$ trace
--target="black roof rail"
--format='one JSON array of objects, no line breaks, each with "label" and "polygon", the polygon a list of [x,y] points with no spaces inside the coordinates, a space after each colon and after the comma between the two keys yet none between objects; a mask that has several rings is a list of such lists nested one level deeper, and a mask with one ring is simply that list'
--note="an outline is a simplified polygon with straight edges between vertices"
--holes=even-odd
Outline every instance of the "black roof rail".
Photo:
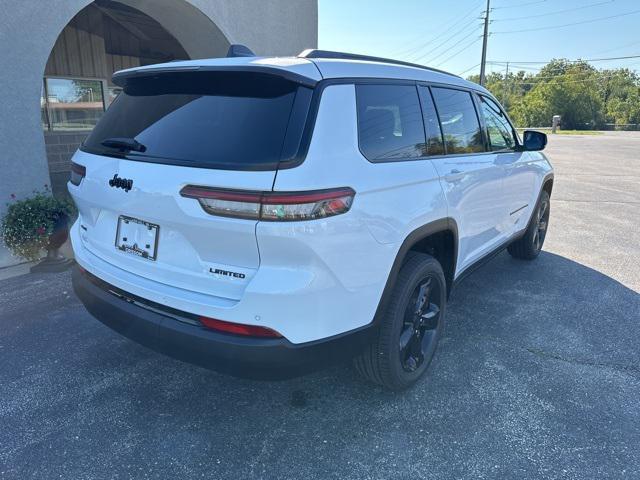
[{"label": "black roof rail", "polygon": [[226,57],[228,58],[237,57],[254,57],[256,56],[254,52],[244,45],[240,44],[230,44]]},{"label": "black roof rail", "polygon": [[444,74],[460,78],[459,76],[445,71],[423,65],[398,60],[379,57],[341,52],[316,49],[307,49],[300,53],[298,57],[310,59],[336,59],[353,60],[370,61],[418,68]]}]

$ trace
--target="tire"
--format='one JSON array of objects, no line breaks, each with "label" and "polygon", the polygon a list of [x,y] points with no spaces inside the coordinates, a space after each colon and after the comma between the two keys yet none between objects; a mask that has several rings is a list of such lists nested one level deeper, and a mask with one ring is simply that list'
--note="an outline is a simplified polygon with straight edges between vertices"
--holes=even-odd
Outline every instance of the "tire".
[{"label": "tire", "polygon": [[414,384],[426,371],[432,359],[443,330],[446,305],[446,282],[442,267],[436,259],[428,255],[415,252],[409,252],[384,309],[377,336],[361,355],[355,358],[354,363],[357,370],[363,377],[388,389],[396,391],[405,389]]},{"label": "tire", "polygon": [[548,193],[543,190],[528,227],[523,236],[518,240],[509,245],[507,249],[510,255],[515,258],[525,260],[533,260],[538,256],[542,248],[548,228],[550,212],[550,197]]}]

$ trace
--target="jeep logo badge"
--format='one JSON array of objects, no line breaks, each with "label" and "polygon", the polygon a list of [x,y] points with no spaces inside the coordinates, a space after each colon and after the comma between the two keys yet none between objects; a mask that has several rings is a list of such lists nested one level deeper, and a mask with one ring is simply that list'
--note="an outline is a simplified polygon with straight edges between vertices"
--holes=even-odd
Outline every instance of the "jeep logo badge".
[{"label": "jeep logo badge", "polygon": [[109,180],[109,186],[116,188],[122,188],[127,192],[131,189],[133,184],[133,180],[129,179],[121,178],[116,174],[114,174],[113,178]]}]

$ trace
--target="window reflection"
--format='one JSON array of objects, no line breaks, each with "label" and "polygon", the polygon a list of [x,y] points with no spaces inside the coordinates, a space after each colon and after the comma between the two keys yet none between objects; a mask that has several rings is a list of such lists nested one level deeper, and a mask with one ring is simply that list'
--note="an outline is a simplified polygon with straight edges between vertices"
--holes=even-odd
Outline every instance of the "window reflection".
[{"label": "window reflection", "polygon": [[360,148],[365,157],[371,161],[388,161],[422,157],[427,155],[423,122],[417,90],[415,86],[401,85],[356,85],[356,92],[358,115],[358,131]]},{"label": "window reflection", "polygon": [[470,92],[465,91],[438,87],[432,89],[433,95],[438,111],[446,145],[447,154],[459,154],[480,152],[484,151],[484,144],[479,122]]},{"label": "window reflection", "polygon": [[[93,129],[105,110],[103,86],[101,80],[88,80],[53,78],[46,78],[46,110],[48,114],[49,128],[54,131],[80,131]],[[43,115],[43,122],[46,120]],[[41,103],[45,102],[44,98]]]},{"label": "window reflection", "polygon": [[505,115],[495,102],[481,95],[482,106],[482,110],[487,128],[490,145],[492,151],[510,150],[515,147],[514,133]]}]

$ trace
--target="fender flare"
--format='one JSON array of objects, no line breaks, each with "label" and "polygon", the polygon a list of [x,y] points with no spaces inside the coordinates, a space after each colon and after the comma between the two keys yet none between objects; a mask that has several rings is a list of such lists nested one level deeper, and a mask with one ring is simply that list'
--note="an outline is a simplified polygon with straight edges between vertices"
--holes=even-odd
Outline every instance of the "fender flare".
[{"label": "fender flare", "polygon": [[[455,274],[458,252],[458,230],[456,221],[452,218],[448,217],[433,221],[414,230],[406,236],[397,253],[389,274],[374,317],[373,323],[378,324],[384,311],[396,282],[400,270],[403,265],[408,252],[420,241],[434,234],[445,232],[449,232],[453,234],[454,239],[453,266],[452,264],[453,277]],[[447,299],[453,283],[453,278],[447,280]]]},{"label": "fender flare", "polygon": [[[515,235],[514,238],[510,239],[510,243],[519,239],[523,237],[528,230],[533,220],[534,214],[540,201],[541,196],[543,191],[545,191],[545,185],[551,180],[553,188],[554,172],[549,172],[544,176],[540,186],[540,190],[537,196],[534,208],[533,208],[529,219],[526,225],[526,228],[522,230],[519,234]],[[548,194],[551,198],[551,189]]]}]

